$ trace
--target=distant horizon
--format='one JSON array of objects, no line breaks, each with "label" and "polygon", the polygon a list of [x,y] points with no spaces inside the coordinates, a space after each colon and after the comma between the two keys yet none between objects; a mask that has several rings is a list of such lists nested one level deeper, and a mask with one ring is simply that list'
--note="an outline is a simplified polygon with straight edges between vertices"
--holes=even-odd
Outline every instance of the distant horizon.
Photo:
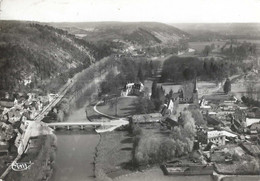
[{"label": "distant horizon", "polygon": [[260,23],[260,0],[180,0],[162,0],[158,1],[152,0],[21,0],[0,0],[0,20],[34,21],[46,23],[83,22],[159,22],[169,24],[186,23]]},{"label": "distant horizon", "polygon": [[111,20],[105,21],[44,21],[28,20],[10,19],[0,19],[0,21],[12,21],[29,22],[46,23],[154,23],[171,24],[260,24],[260,22],[169,22],[151,21],[115,21]]}]

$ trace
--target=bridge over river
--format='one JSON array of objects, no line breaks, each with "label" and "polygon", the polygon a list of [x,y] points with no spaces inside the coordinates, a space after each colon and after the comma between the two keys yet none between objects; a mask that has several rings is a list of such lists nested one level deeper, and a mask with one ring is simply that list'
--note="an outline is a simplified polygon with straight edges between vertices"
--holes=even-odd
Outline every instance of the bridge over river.
[{"label": "bridge over river", "polygon": [[106,132],[115,130],[115,129],[120,127],[123,126],[128,125],[129,123],[126,119],[122,118],[118,119],[104,122],[88,122],[84,121],[80,122],[60,122],[48,123],[47,125],[55,130],[55,129],[60,128],[67,128],[67,130],[70,130],[72,127],[77,128],[83,129],[86,127],[92,127],[97,128],[96,131],[98,133]]}]

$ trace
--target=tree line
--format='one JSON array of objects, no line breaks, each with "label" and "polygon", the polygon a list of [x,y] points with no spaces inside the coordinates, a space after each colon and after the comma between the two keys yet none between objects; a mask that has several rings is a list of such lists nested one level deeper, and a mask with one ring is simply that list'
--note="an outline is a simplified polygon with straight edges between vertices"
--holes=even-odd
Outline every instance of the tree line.
[{"label": "tree line", "polygon": [[156,64],[151,61],[146,60],[138,62],[132,59],[128,58],[122,58],[124,59],[120,59],[116,60],[119,73],[119,74],[115,75],[114,73],[110,73],[105,80],[101,83],[100,88],[100,94],[119,94],[120,90],[124,87],[126,83],[135,82],[140,82],[144,83],[144,80],[153,75],[156,68]]},{"label": "tree line", "polygon": [[165,82],[169,81],[178,83],[179,82],[185,81],[189,81],[197,77],[202,80],[213,80],[222,81],[229,76],[233,75],[240,71],[244,71],[244,72],[248,71],[251,67],[246,66],[242,63],[233,62],[228,60],[215,60],[214,58],[202,60],[198,59],[200,58],[192,57],[180,57],[174,56],[164,61],[162,73],[160,81]]}]

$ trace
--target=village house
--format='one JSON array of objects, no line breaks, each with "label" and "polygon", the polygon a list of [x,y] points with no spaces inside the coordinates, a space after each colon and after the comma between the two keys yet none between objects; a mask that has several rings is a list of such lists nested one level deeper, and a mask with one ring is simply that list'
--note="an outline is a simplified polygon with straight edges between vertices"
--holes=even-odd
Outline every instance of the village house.
[{"label": "village house", "polygon": [[8,150],[9,146],[9,143],[5,141],[2,141],[1,138],[0,136],[0,154],[6,153],[5,154],[9,152]]},{"label": "village house", "polygon": [[168,116],[174,113],[175,113],[176,110],[178,106],[179,102],[179,94],[177,93],[173,93],[171,97],[169,97],[167,103],[164,104],[162,109],[161,112],[161,113],[163,116],[168,115]]},{"label": "village house", "polygon": [[37,100],[38,101],[33,101],[30,106],[30,107],[34,107],[37,111],[41,111],[43,107],[43,103],[42,105],[41,101]]},{"label": "village house", "polygon": [[28,99],[30,101],[37,99],[36,98],[36,94],[34,93],[27,93]]},{"label": "village house", "polygon": [[249,131],[247,131],[251,134],[256,134],[260,132],[260,124],[258,121],[257,123],[253,123],[249,128]]},{"label": "village house", "polygon": [[35,111],[37,110],[33,107],[34,108],[27,108],[24,112],[23,116],[27,117],[26,118],[26,119],[31,120],[32,120],[38,115],[38,111]]},{"label": "village house", "polygon": [[0,106],[3,108],[11,108],[15,106],[18,102],[16,99],[2,98],[0,101]]},{"label": "village house", "polygon": [[226,143],[226,137],[221,131],[217,131],[216,130],[212,131],[208,131],[207,134],[207,143],[210,143],[211,142],[219,146],[225,145]]},{"label": "village house", "polygon": [[167,128],[171,130],[175,128],[173,127],[179,126],[180,125],[178,121],[175,117],[171,116],[167,117],[166,117],[164,121],[164,123],[165,123]]},{"label": "village house", "polygon": [[123,88],[121,92],[121,96],[125,97],[128,96],[133,95],[137,95],[137,96],[141,94],[144,90],[144,85],[140,82],[138,83],[127,83],[124,88]]},{"label": "village house", "polygon": [[250,118],[246,117],[246,123],[245,121],[246,127],[248,127],[255,123],[259,123],[260,122],[260,118]]},{"label": "village house", "polygon": [[13,124],[16,122],[20,121],[23,113],[23,111],[19,109],[12,109],[7,113],[8,117],[8,122],[12,123]]},{"label": "village house", "polygon": [[224,100],[224,103],[235,103],[239,100],[234,96],[230,96],[228,99]]},{"label": "village house", "polygon": [[258,107],[255,107],[251,108],[251,109],[247,111],[247,117],[254,118],[260,118],[260,108]]},{"label": "village house", "polygon": [[48,105],[50,101],[49,100],[48,96],[38,96],[38,100],[42,103],[42,106],[44,106]]},{"label": "village house", "polygon": [[211,131],[208,131],[207,134],[207,143],[213,142],[212,143],[218,146],[220,146],[224,145],[231,140],[233,140],[238,137],[238,135],[232,132],[224,130],[218,131],[219,130],[215,130]]},{"label": "village house", "polygon": [[210,104],[209,106],[208,104],[208,100],[207,102],[204,98],[200,100],[199,103],[201,109],[203,109],[210,110],[211,108]]},{"label": "village house", "polygon": [[240,102],[239,102],[236,104],[240,110],[247,110],[248,108],[246,105]]},{"label": "village house", "polygon": [[25,119],[24,118],[21,122],[19,129],[19,133],[21,133],[22,134],[27,128],[29,124],[29,121]]},{"label": "village house", "polygon": [[222,111],[226,111],[231,112],[229,111],[234,111],[239,107],[233,104],[222,103],[221,105],[220,103],[220,107]]},{"label": "village house", "polygon": [[208,125],[213,126],[224,125],[224,122],[223,124],[222,120],[219,119],[216,115],[217,114],[207,114],[205,117]]}]

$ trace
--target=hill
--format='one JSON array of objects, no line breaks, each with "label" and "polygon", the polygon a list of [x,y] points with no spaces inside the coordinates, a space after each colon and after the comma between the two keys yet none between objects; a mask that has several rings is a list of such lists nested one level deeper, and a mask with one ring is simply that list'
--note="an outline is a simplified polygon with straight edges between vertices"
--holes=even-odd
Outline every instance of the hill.
[{"label": "hill", "polygon": [[49,88],[54,90],[64,81],[70,76],[88,66],[97,59],[100,58],[99,50],[93,45],[83,40],[78,39],[74,36],[65,31],[53,27],[32,22],[6,21],[0,21],[0,90],[9,91],[18,90],[20,91],[27,88],[40,88],[40,86],[45,89]]},{"label": "hill", "polygon": [[176,44],[179,40],[188,38],[189,34],[179,29],[172,26],[161,23],[151,22],[92,22],[90,23],[52,23],[51,25],[56,27],[61,28],[84,39],[97,44],[101,42],[120,42],[124,44],[129,44],[137,46],[142,46],[142,48],[149,46],[161,45],[172,44]]},{"label": "hill", "polygon": [[181,29],[182,30],[187,32],[191,34],[194,39],[208,41],[206,40],[219,39],[233,38],[242,39],[240,38],[247,39],[260,39],[260,24],[258,23],[187,23],[181,24],[173,24],[172,25]]}]

